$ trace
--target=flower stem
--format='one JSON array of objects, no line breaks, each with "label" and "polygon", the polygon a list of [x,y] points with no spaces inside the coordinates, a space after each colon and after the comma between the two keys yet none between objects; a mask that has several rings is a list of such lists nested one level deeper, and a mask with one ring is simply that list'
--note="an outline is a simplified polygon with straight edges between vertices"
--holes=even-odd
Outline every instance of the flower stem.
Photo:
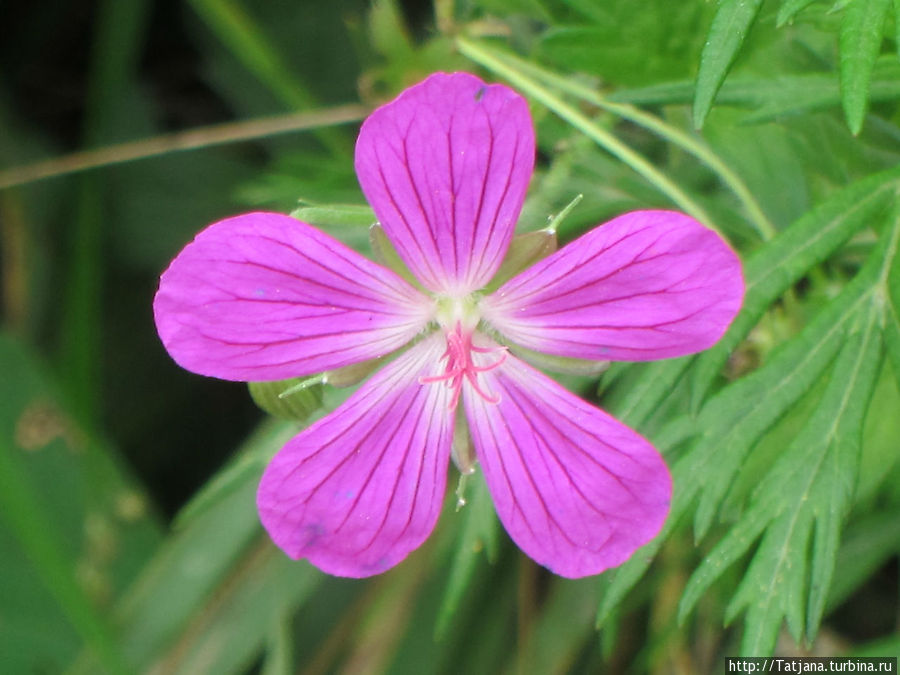
[{"label": "flower stem", "polygon": [[704,208],[661,172],[656,169],[648,160],[622,142],[608,131],[599,126],[572,106],[520,71],[508,65],[487,49],[463,37],[458,37],[456,43],[461,53],[477,63],[506,79],[519,89],[539,101],[556,114],[593,140],[604,149],[621,160],[642,176],[681,209],[711,229],[718,230]]},{"label": "flower stem", "polygon": [[586,86],[506,52],[480,45],[482,49],[498,60],[518,69],[547,84],[645,128],[693,155],[717,174],[720,179],[734,194],[742,204],[753,227],[763,240],[768,240],[775,236],[776,229],[741,178],[717,155],[702,141],[663,120],[632,105],[614,102]]}]

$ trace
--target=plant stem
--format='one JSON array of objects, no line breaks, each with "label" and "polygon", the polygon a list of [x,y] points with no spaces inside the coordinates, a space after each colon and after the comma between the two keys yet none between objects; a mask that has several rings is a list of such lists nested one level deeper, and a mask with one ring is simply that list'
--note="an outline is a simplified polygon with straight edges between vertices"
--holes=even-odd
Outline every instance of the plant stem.
[{"label": "plant stem", "polygon": [[518,70],[509,66],[490,51],[463,37],[458,37],[456,43],[461,53],[472,60],[506,79],[519,89],[539,101],[556,114],[593,140],[604,149],[621,160],[642,176],[681,209],[708,227],[718,230],[704,208],[641,155],[630,148],[608,131],[600,126],[537,82]]}]

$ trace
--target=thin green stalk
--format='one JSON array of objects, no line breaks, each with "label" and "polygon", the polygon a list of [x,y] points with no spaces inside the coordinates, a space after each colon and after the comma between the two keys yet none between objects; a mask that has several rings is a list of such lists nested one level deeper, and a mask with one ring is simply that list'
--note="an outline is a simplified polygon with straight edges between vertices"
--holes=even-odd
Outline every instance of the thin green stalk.
[{"label": "thin green stalk", "polygon": [[712,219],[700,205],[641,155],[633,150],[608,131],[597,124],[534,80],[512,67],[481,46],[462,37],[458,37],[456,43],[461,53],[465,56],[509,81],[520,90],[539,101],[556,114],[593,140],[604,149],[621,160],[642,176],[681,209],[708,227],[717,230]]},{"label": "thin green stalk", "polygon": [[[61,372],[72,409],[82,424],[89,428],[95,425],[99,406],[101,348],[103,245],[104,210],[103,205],[103,186],[98,176],[86,176],[79,184],[69,248],[61,334]],[[149,6],[147,0],[128,2],[106,0],[98,5],[91,61],[84,130],[85,147],[94,147],[120,131],[122,115],[121,101],[136,68]]]},{"label": "thin green stalk", "polygon": [[31,561],[39,576],[73,626],[109,673],[126,675],[130,672],[120,651],[112,631],[91,604],[76,580],[71,557],[63,553],[58,543],[62,538],[45,512],[30,481],[13,455],[13,449],[5,442],[0,445],[0,516],[10,529]]},{"label": "thin green stalk", "polygon": [[[190,4],[205,23],[222,41],[248,70],[283,102],[292,109],[301,110],[318,107],[316,99],[302,82],[293,74],[284,61],[271,47],[270,42],[256,22],[234,0],[189,0]],[[314,132],[319,141],[334,154],[347,154],[351,148],[349,141],[337,129],[321,128]]]},{"label": "thin green stalk", "polygon": [[678,128],[668,124],[661,119],[632,105],[613,102],[592,89],[508,53],[481,45],[483,49],[496,58],[556,88],[645,128],[685,150],[707,165],[736,196],[743,206],[754,228],[762,239],[767,241],[776,235],[776,229],[740,177],[729,167],[704,143]]},{"label": "thin green stalk", "polygon": [[127,142],[110,144],[6,169],[0,171],[0,191],[37,181],[169,154],[271,137],[280,134],[312,130],[321,127],[361,121],[371,111],[368,107],[358,104],[346,104],[333,107],[192,128],[180,131]]}]

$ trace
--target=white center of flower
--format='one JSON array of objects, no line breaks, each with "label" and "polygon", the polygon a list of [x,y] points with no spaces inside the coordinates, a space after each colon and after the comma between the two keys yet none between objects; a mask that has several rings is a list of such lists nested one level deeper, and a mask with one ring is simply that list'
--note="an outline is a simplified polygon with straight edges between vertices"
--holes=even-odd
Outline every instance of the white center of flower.
[{"label": "white center of flower", "polygon": [[[499,402],[499,398],[483,389],[478,381],[478,374],[492,370],[502,364],[506,357],[505,348],[501,347],[488,348],[475,346],[472,341],[473,335],[477,335],[476,328],[480,319],[477,296],[472,295],[461,298],[457,297],[441,297],[437,299],[436,319],[445,335],[447,343],[446,349],[441,359],[445,365],[443,373],[433,376],[421,378],[423,384],[442,382],[453,391],[450,408],[455,409],[458,403],[463,383],[467,380],[474,391],[487,401],[493,403]],[[484,365],[475,365],[472,354],[484,354],[494,352],[503,352],[495,362]]]},{"label": "white center of flower", "polygon": [[478,305],[480,297],[475,294],[460,297],[454,296],[437,296],[436,301],[436,308],[435,317],[445,332],[455,330],[458,326],[464,331],[470,333],[475,330],[480,320],[480,313]]}]

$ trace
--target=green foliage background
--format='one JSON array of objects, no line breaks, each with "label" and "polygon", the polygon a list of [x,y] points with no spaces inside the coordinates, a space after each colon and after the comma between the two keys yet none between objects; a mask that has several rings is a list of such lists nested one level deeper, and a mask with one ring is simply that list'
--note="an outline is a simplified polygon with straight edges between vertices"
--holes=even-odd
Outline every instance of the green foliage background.
[{"label": "green foliage background", "polygon": [[[413,673],[720,672],[725,655],[816,654],[899,655],[897,554],[900,549],[900,113],[899,0],[484,0],[283,2],[104,0],[78,5],[46,1],[0,9],[9,36],[0,48],[0,225],[2,229],[3,326],[0,335],[0,671],[12,673]],[[316,386],[289,399],[291,421],[264,418],[239,385],[204,380],[179,370],[158,345],[149,309],[157,275],[197,230],[222,216],[256,207],[293,211],[368,254],[370,217],[351,169],[356,126],[367,110],[435,70],[469,70],[515,87],[533,104],[540,154],[519,231],[537,230],[578,195],[584,196],[559,227],[563,241],[628,208],[677,207],[720,231],[743,255],[748,292],[743,311],[721,343],[702,355],[649,364],[616,364],[599,378],[571,378],[565,382],[653,440],[666,455],[676,480],[672,514],[661,536],[617,570],[579,582],[555,578],[518,553],[498,524],[482,482],[469,484],[469,505],[456,512],[452,493],[432,540],[396,569],[366,582],[330,578],[277,552],[259,528],[254,503],[255,486],[267,459],[302,425],[336,407],[348,391]],[[190,150],[164,133],[200,129]],[[210,124],[262,119],[263,128],[210,128]],[[287,133],[269,117],[290,114]]]}]

